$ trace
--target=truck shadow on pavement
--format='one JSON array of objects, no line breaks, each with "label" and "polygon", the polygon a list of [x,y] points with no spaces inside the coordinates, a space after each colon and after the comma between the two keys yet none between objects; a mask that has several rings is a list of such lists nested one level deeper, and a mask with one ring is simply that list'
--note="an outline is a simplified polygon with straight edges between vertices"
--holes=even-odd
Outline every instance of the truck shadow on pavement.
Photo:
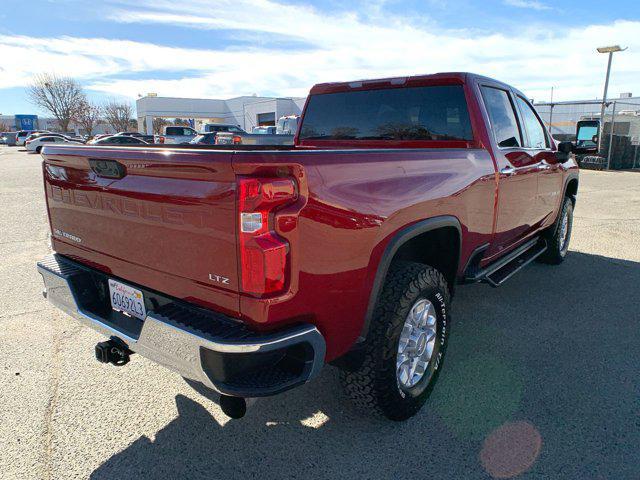
[{"label": "truck shadow on pavement", "polygon": [[340,387],[335,369],[326,368],[320,378],[308,385],[273,398],[258,400],[243,419],[221,425],[203,405],[215,398],[212,393],[195,400],[179,394],[176,398],[178,416],[151,439],[144,435],[93,471],[93,479],[218,478],[393,478],[397,476],[451,478],[534,478],[630,478],[640,470],[637,448],[640,444],[638,360],[640,356],[640,263],[572,252],[561,267],[533,264],[497,290],[481,285],[458,287],[453,308],[454,319],[444,370],[422,413],[406,423],[393,423],[369,418],[352,408]]}]

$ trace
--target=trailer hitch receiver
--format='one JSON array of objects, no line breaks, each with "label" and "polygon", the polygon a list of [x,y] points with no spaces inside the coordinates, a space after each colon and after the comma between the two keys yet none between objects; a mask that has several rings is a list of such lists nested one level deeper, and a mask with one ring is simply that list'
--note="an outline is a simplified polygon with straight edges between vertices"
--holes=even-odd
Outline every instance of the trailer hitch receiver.
[{"label": "trailer hitch receiver", "polygon": [[125,366],[130,360],[130,356],[133,352],[127,348],[126,344],[120,340],[114,337],[113,336],[110,340],[98,343],[95,347],[95,355],[97,360],[102,363],[110,363],[116,366]]}]

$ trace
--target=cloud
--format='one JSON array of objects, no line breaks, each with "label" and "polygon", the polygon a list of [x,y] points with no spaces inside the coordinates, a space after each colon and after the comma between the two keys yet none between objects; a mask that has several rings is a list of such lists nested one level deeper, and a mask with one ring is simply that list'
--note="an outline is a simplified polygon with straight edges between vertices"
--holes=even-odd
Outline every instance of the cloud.
[{"label": "cloud", "polygon": [[[446,71],[472,71],[497,78],[516,86],[535,99],[547,99],[552,85],[556,88],[556,99],[595,98],[601,91],[606,59],[594,51],[599,44],[622,43],[632,48],[616,56],[610,91],[633,91],[640,75],[640,21],[620,21],[609,24],[570,28],[520,29],[517,33],[450,30],[436,25],[429,19],[405,18],[399,13],[391,17],[385,16],[383,8],[370,10],[366,18],[356,13],[329,14],[305,5],[276,3],[271,0],[218,0],[213,9],[209,1],[194,0],[181,2],[139,0],[134,3],[121,0],[110,16],[111,21],[151,24],[236,32],[240,36],[258,32],[278,40],[271,47],[267,41],[259,47],[230,47],[210,45],[203,49],[173,47],[136,41],[65,36],[52,38],[0,35],[0,51],[10,68],[0,76],[0,88],[25,86],[34,74],[45,71],[77,77],[89,88],[112,95],[123,95],[134,98],[140,93],[155,92],[162,96],[224,98],[255,93],[262,95],[303,96],[314,83]],[[296,42],[296,48],[286,48],[286,38]]]},{"label": "cloud", "polygon": [[503,4],[515,7],[535,10],[539,11],[548,10],[552,10],[552,7],[535,0],[503,0]]}]

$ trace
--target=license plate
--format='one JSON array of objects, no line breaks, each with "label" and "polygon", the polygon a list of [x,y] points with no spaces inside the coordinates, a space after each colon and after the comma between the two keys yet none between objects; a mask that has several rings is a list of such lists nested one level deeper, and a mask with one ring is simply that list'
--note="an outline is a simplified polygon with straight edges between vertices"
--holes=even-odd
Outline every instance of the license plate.
[{"label": "license plate", "polygon": [[111,305],[113,309],[143,320],[146,318],[146,312],[143,295],[141,291],[120,282],[110,279],[108,280]]}]

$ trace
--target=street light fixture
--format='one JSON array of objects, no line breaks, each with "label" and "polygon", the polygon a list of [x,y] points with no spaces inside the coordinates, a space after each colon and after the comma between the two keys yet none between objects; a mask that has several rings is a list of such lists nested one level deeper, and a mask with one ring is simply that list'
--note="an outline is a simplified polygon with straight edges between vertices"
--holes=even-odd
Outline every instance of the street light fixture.
[{"label": "street light fixture", "polygon": [[613,53],[623,51],[629,47],[623,49],[618,45],[599,47],[596,50],[600,53],[609,53],[608,63],[603,96],[600,116],[601,128],[600,133],[598,137],[598,152],[600,152],[602,135],[604,127],[604,117],[606,106],[608,87]]},{"label": "street light fixture", "polygon": [[624,50],[627,48],[623,49],[618,45],[613,45],[615,46],[600,47],[596,48],[599,53],[612,53]]}]

